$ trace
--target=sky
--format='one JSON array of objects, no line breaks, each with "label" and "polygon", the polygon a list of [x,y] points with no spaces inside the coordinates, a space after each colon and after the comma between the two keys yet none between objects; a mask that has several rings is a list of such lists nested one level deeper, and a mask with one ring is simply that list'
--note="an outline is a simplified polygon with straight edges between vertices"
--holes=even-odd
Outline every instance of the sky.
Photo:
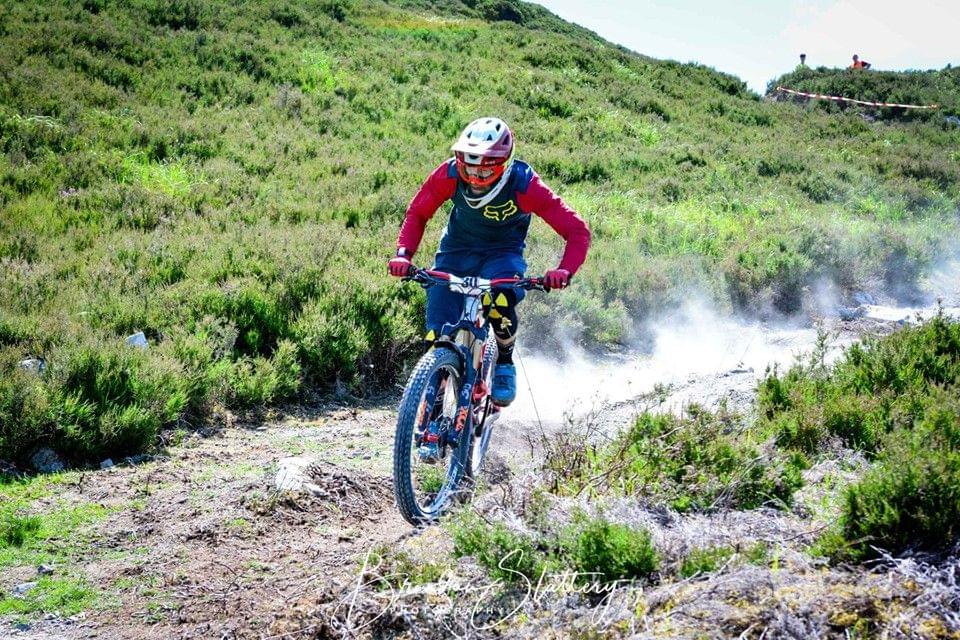
[{"label": "sky", "polygon": [[855,52],[878,69],[928,69],[960,64],[960,3],[955,0],[779,0],[533,0],[568,21],[582,25],[608,40],[650,57],[688,62],[695,61],[742,78],[753,91],[764,92],[768,81],[796,67],[800,52],[807,53],[807,66],[848,67]]}]

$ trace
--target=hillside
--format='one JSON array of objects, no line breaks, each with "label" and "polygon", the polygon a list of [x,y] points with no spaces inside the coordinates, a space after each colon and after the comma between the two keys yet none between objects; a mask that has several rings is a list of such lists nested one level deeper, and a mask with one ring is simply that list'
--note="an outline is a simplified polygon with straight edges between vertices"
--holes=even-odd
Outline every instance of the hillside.
[{"label": "hillside", "polygon": [[[738,80],[703,67],[652,60],[621,50],[530,5],[507,2],[197,2],[190,0],[5,3],[0,10],[0,88],[2,312],[0,336],[5,374],[0,392],[0,458],[21,460],[41,441],[84,460],[128,453],[149,443],[160,426],[195,422],[219,404],[240,408],[280,401],[307,387],[341,385],[359,395],[391,381],[416,348],[423,293],[390,280],[383,269],[407,200],[465,122],[482,113],[498,113],[516,128],[520,153],[590,222],[596,242],[573,291],[526,305],[528,336],[553,336],[556,326],[589,346],[634,342],[639,321],[696,291],[730,309],[793,314],[811,303],[806,291],[826,287],[840,297],[855,288],[916,298],[915,285],[957,230],[959,128],[923,121],[869,124],[854,113],[834,113],[760,101]],[[535,225],[529,257],[533,273],[554,264],[560,243],[544,225]],[[14,363],[29,355],[42,356],[50,367],[41,379],[14,372]],[[144,354],[124,348],[123,337],[143,330],[151,346]],[[443,224],[438,218],[418,259],[426,263]]]},{"label": "hillside", "polygon": [[[541,637],[956,638],[960,630],[960,322],[959,264],[960,128],[943,119],[957,110],[957,71],[894,74],[802,71],[774,81],[802,89],[943,104],[943,112],[909,114],[760,98],[737,79],[702,66],[654,60],[625,50],[534,5],[508,0],[262,0],[240,3],[192,0],[0,2],[0,636],[30,638]],[[469,502],[436,527],[411,529],[393,504],[391,478],[398,384],[420,350],[423,291],[388,277],[385,269],[406,204],[465,123],[488,112],[503,116],[517,132],[519,155],[588,220],[595,238],[587,262],[567,292],[529,296],[523,307],[524,396],[547,391],[539,410],[521,398],[498,420],[488,463]],[[555,265],[562,242],[536,220],[528,252],[531,274]],[[50,447],[67,469],[32,474],[35,453]],[[428,263],[446,220],[438,213],[416,262]],[[595,403],[572,415],[562,403],[576,395]],[[43,371],[17,366],[30,356],[44,359]],[[124,344],[143,330],[147,348]]]}]

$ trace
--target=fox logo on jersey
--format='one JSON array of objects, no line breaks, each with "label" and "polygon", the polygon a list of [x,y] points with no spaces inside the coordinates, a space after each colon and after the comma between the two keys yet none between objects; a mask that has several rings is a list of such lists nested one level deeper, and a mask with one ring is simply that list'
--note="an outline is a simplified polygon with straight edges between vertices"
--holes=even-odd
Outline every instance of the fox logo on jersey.
[{"label": "fox logo on jersey", "polygon": [[513,200],[509,200],[501,205],[490,205],[486,206],[483,211],[483,216],[489,219],[500,221],[506,220],[509,217],[517,213],[518,209],[516,204]]}]

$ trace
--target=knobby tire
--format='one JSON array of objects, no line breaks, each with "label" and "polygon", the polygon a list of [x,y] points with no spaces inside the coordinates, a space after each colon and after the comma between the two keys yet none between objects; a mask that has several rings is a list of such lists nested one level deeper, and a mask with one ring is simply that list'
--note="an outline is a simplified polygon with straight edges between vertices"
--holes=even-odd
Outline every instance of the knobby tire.
[{"label": "knobby tire", "polygon": [[450,491],[447,498],[432,511],[426,511],[417,501],[413,484],[413,469],[411,465],[418,408],[427,386],[437,371],[448,367],[458,372],[459,384],[465,384],[465,375],[458,354],[447,348],[432,348],[418,361],[404,391],[399,408],[394,447],[394,489],[397,505],[404,518],[413,525],[430,524],[440,517],[449,505],[459,487],[468,466],[473,442],[473,425],[468,423],[461,433],[458,446],[450,451],[452,458],[444,488],[449,485]]}]

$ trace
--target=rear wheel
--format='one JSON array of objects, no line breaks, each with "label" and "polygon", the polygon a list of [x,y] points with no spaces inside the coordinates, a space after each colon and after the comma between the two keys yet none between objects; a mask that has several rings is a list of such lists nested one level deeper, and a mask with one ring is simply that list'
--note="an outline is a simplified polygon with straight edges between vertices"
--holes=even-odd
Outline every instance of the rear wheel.
[{"label": "rear wheel", "polygon": [[[473,435],[468,406],[457,430],[458,405],[457,401],[464,378],[459,354],[448,348],[433,348],[420,359],[408,382],[400,404],[394,447],[394,489],[398,507],[405,519],[414,525],[427,524],[439,518],[455,496],[467,468]],[[437,438],[437,459],[431,462],[425,461],[418,451],[426,432],[433,432]]]}]

